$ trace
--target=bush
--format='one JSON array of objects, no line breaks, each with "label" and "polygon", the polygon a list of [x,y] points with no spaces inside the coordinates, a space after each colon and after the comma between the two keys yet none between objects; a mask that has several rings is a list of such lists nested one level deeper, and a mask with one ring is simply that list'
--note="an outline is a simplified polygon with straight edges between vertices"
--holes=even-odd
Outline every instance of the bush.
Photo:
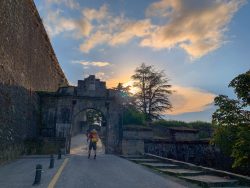
[{"label": "bush", "polygon": [[144,125],[145,123],[145,115],[137,110],[133,108],[129,108],[125,109],[125,110],[123,114],[123,124],[126,125],[131,124],[140,125]]}]

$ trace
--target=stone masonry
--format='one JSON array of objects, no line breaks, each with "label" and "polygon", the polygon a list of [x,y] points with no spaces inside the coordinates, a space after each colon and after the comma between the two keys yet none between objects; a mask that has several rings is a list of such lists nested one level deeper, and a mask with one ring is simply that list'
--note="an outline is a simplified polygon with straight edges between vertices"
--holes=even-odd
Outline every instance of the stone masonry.
[{"label": "stone masonry", "polygon": [[35,91],[56,91],[61,86],[67,86],[68,82],[59,64],[41,19],[33,1],[31,0],[1,0],[0,3],[0,150],[3,151],[11,151],[7,154],[1,153],[0,158],[0,162],[10,155],[14,148],[19,148],[20,143],[25,139],[37,136],[37,126],[39,123],[39,99]]},{"label": "stone masonry", "polygon": [[120,118],[121,118],[121,107],[119,102],[116,91],[110,89],[106,89],[106,83],[96,79],[94,75],[90,75],[89,77],[78,81],[78,85],[76,86],[61,87],[57,92],[44,92],[40,93],[41,101],[42,127],[42,132],[43,136],[58,137],[62,137],[66,138],[66,152],[69,152],[70,146],[70,137],[77,134],[81,132],[81,122],[84,122],[85,117],[83,112],[89,109],[94,109],[101,113],[105,120],[104,127],[101,128],[100,136],[105,139],[103,141],[105,145],[106,153],[119,153],[121,148],[121,140],[120,133],[122,130]]}]

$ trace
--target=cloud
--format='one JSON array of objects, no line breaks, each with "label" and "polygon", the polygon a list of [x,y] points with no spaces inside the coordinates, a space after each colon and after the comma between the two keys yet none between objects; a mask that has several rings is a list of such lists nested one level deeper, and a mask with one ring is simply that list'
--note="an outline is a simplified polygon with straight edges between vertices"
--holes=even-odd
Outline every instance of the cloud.
[{"label": "cloud", "polygon": [[[166,111],[165,114],[173,115],[177,115],[186,113],[195,112],[201,112],[211,107],[216,96],[216,95],[210,92],[205,91],[198,88],[182,86],[178,85],[173,85],[171,89],[171,90],[175,91],[174,92],[169,98],[173,106],[173,107],[172,111]],[[110,77],[110,78],[105,81],[107,81],[107,85],[109,88],[116,87],[119,82],[124,84],[124,86],[131,86],[131,92],[134,93],[138,92],[138,89],[133,87],[133,80],[131,80],[126,76],[121,76],[117,79]]]},{"label": "cloud", "polygon": [[130,40],[135,37],[143,37],[149,35],[153,27],[149,19],[145,19],[145,20],[134,21],[130,21],[124,22],[120,28],[120,31],[116,32],[118,33],[113,34],[113,36],[110,42],[108,42],[112,45],[116,45],[119,44],[126,43]]},{"label": "cloud", "polygon": [[47,7],[48,6],[52,4],[63,4],[68,7],[72,9],[78,9],[80,7],[79,3],[74,0],[46,0]]},{"label": "cloud", "polygon": [[142,46],[146,46],[158,49],[177,47],[184,49],[191,57],[198,58],[220,47],[224,41],[224,33],[227,29],[227,25],[231,20],[233,16],[245,1],[243,0],[216,0],[218,1],[205,0],[201,1],[197,0],[184,1],[186,0],[162,0],[150,5],[150,6],[146,11],[146,15],[151,16],[155,16],[166,20],[166,24],[159,26],[152,35],[143,39],[140,44]]},{"label": "cloud", "polygon": [[111,35],[107,33],[100,31],[98,31],[93,34],[86,40],[80,45],[80,50],[83,52],[87,53],[92,49],[98,45],[104,43],[105,43],[111,39]]},{"label": "cloud", "polygon": [[78,32],[79,37],[83,36],[85,37],[89,36],[93,28],[92,24],[86,19],[82,19],[78,21],[76,21],[77,28],[78,26],[79,34]]},{"label": "cloud", "polygon": [[[153,49],[158,49],[181,48],[192,58],[199,58],[221,47],[226,40],[225,33],[228,29],[228,25],[234,15],[246,1],[244,0],[192,0],[160,0],[149,5],[149,7],[145,10],[146,18],[137,20],[126,18],[124,14],[115,15],[110,12],[107,5],[103,5],[99,8],[85,8],[81,10],[81,18],[75,19],[69,19],[62,16],[60,11],[51,12],[46,20],[46,24],[49,32],[53,36],[57,35],[63,32],[69,32],[75,38],[82,40],[79,47],[82,52],[87,53],[92,49],[98,46],[103,45],[115,46],[128,43],[132,39],[137,38],[141,47],[149,47]],[[75,1],[69,0],[47,0],[47,2],[62,4],[74,4]]]},{"label": "cloud", "polygon": [[[99,10],[101,13],[100,19],[104,21],[99,25],[95,26],[96,32],[93,29],[94,32],[91,37],[86,38],[80,49],[84,52],[88,52],[93,48],[101,44],[106,44],[112,46],[126,43],[135,38],[139,38],[139,45],[143,47],[150,47],[156,49],[167,49],[175,47],[183,48],[192,58],[199,58],[217,49],[224,43],[225,39],[224,34],[230,21],[239,8],[244,4],[245,0],[230,0],[232,1],[224,0],[213,1],[207,0],[202,1],[196,0],[187,1],[183,0],[161,0],[150,5],[146,11],[147,19],[137,20],[132,20],[124,18],[124,15],[116,16],[112,16],[108,11],[106,6],[101,7]],[[91,20],[96,19],[94,15],[98,10],[92,9],[88,9],[84,16]],[[152,24],[153,17],[157,17],[163,24]]]},{"label": "cloud", "polygon": [[108,9],[106,5],[104,5],[100,7],[98,11],[98,9],[94,9],[86,8],[82,10],[82,13],[83,17],[87,18],[89,21],[93,21],[94,20],[100,21],[106,18],[108,14]]},{"label": "cloud", "polygon": [[91,61],[72,61],[72,63],[76,63],[80,64],[84,66],[89,66],[100,67],[104,67],[112,65],[110,64],[112,63],[108,62],[95,61],[89,62]]},{"label": "cloud", "polygon": [[77,28],[76,22],[72,19],[68,19],[60,16],[60,15],[62,11],[59,9],[55,10],[57,11],[48,11],[47,17],[45,19],[45,25],[46,29],[51,37],[52,37],[59,34],[63,32],[70,31],[72,32],[73,31]]},{"label": "cloud", "polygon": [[[87,13],[91,15],[85,16],[83,19],[89,20],[98,19],[98,21],[102,20],[103,21],[93,27],[92,34],[88,37],[86,37],[82,44],[80,46],[80,50],[83,52],[87,53],[92,49],[99,45],[106,44],[112,46],[128,43],[131,39],[136,38],[140,38],[149,35],[154,27],[149,19],[139,20],[131,20],[127,19],[122,15],[118,16],[114,16],[107,12],[105,7],[105,13],[99,14],[103,16],[98,17],[100,18],[94,18],[91,13]],[[92,12],[98,11],[93,9],[92,9],[88,11],[90,12],[94,11]],[[100,10],[102,9],[101,7]]]},{"label": "cloud", "polygon": [[180,114],[191,112],[199,112],[203,111],[209,107],[213,102],[214,98],[216,95],[212,93],[196,88],[190,87],[185,87],[181,86],[173,85],[172,90],[176,91],[170,96],[170,101],[171,101],[173,105],[173,109],[170,113],[168,110],[167,114],[175,115]]}]

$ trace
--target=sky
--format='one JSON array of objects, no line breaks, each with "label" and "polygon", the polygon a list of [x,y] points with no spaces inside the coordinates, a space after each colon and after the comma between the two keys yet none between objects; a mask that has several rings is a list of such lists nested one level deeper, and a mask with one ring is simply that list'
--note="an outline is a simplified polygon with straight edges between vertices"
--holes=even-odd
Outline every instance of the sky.
[{"label": "sky", "polygon": [[135,0],[34,0],[41,16],[60,64],[71,85],[76,85],[78,80],[83,79],[91,74],[107,82],[107,87],[115,87],[119,82],[130,85],[135,68],[144,63],[152,65],[158,70],[164,70],[172,86],[173,93],[170,97],[173,107],[172,111],[165,111],[165,119],[188,121],[211,121],[211,116],[216,108],[213,104],[214,97],[220,94],[235,97],[232,88],[228,88],[229,82],[238,75],[250,69],[250,34],[250,3],[246,0]]}]

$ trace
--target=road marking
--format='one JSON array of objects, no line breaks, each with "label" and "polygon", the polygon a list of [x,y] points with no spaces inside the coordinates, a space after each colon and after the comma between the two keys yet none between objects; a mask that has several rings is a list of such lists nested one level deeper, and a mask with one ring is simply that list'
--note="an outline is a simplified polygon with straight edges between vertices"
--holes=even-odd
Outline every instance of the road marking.
[{"label": "road marking", "polygon": [[48,188],[54,188],[56,183],[57,183],[58,180],[64,168],[68,162],[69,158],[66,158],[61,166],[57,172],[54,176],[49,185],[48,184]]}]

